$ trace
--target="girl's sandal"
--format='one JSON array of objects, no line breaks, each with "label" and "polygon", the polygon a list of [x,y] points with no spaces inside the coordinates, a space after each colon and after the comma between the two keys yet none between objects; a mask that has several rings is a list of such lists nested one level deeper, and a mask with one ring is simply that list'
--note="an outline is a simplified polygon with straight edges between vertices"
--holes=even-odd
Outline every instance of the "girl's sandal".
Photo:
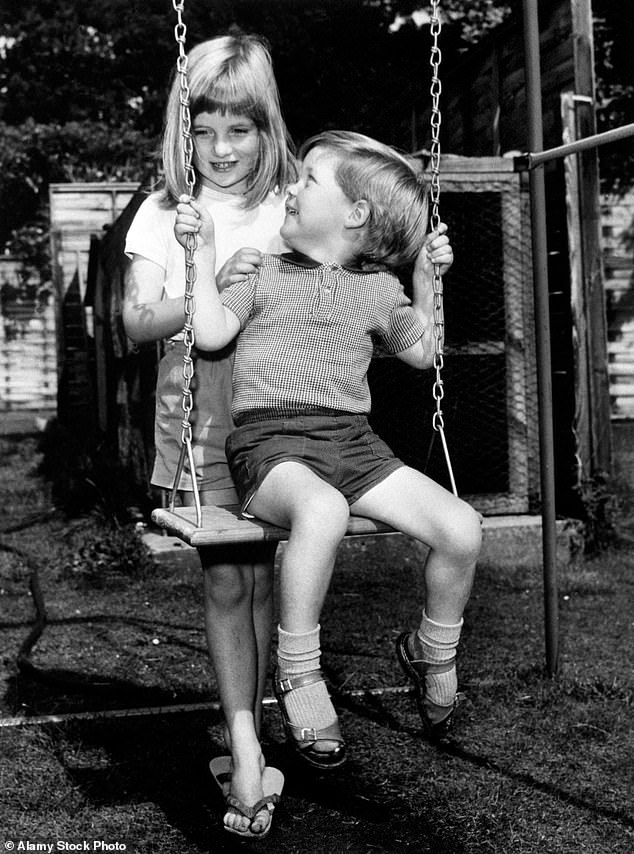
[{"label": "girl's sandal", "polygon": [[[224,829],[228,832],[244,838],[264,839],[271,829],[274,808],[279,802],[284,783],[284,776],[280,770],[269,766],[265,767],[262,774],[262,785],[265,796],[252,806],[248,806],[237,798],[230,794],[231,776],[231,756],[222,756],[212,759],[209,765],[211,773],[222,792],[226,808],[249,819],[249,827],[243,831],[223,824]],[[251,829],[256,815],[265,808],[269,814],[269,822],[262,832],[255,832]]]},{"label": "girl's sandal", "polygon": [[[423,726],[423,730],[427,738],[431,741],[438,742],[448,739],[453,725],[455,710],[463,698],[462,693],[457,694],[452,704],[444,707],[434,703],[426,695],[425,677],[427,673],[439,673],[447,671],[455,666],[455,658],[439,664],[433,664],[412,658],[409,648],[409,632],[404,632],[396,639],[396,653],[400,664],[405,673],[413,683],[417,707]],[[428,713],[431,705],[440,712],[447,713],[439,720],[433,720]]]},{"label": "girl's sandal", "polygon": [[[346,749],[337,718],[332,724],[319,730],[309,727],[302,727],[292,723],[287,712],[285,701],[285,695],[292,691],[324,680],[321,670],[315,670],[303,674],[281,679],[274,673],[273,686],[275,695],[282,717],[287,739],[299,757],[313,767],[322,770],[328,770],[339,767],[346,761]],[[314,748],[321,741],[329,741],[336,742],[334,749],[327,751],[321,751]]]}]

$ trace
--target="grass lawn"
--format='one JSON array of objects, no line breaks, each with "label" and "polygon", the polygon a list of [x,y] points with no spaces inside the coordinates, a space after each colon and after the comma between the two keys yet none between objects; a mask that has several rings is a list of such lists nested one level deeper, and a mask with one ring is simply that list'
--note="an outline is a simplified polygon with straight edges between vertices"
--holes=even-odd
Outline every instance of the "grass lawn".
[{"label": "grass lawn", "polygon": [[[270,837],[257,843],[257,850],[288,854],[407,852],[442,854],[620,854],[634,850],[634,746],[632,716],[634,640],[634,539],[628,529],[631,497],[620,490],[623,524],[609,549],[559,570],[561,671],[555,680],[544,675],[542,569],[516,568],[512,552],[504,568],[481,565],[467,613],[460,662],[461,686],[466,692],[452,744],[437,748],[423,741],[410,693],[400,672],[392,651],[397,632],[418,622],[420,577],[415,548],[399,536],[349,541],[343,547],[322,623],[324,659],[349,747],[350,762],[328,777],[296,767],[286,748],[276,707],[266,706],[264,740],[267,760],[285,771],[286,785]],[[50,509],[50,487],[36,472],[38,455],[35,437],[0,437],[0,478],[5,530],[26,520],[29,525],[0,539],[0,680],[0,841],[29,842],[64,851],[87,841],[89,850],[123,850],[145,854],[235,851],[245,846],[220,828],[221,804],[206,766],[211,757],[222,752],[220,718],[203,635],[200,578],[196,568],[153,567],[145,557],[132,528],[116,529],[95,515],[68,520]],[[36,565],[48,622],[32,647],[29,642],[39,591],[28,583]]]}]

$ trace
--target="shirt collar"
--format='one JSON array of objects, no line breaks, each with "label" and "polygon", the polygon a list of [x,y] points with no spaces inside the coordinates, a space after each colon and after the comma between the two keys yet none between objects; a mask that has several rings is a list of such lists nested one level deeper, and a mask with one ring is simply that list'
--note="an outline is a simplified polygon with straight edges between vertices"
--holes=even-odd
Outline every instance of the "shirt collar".
[{"label": "shirt collar", "polygon": [[[314,269],[326,265],[317,261],[309,256],[297,251],[293,250],[292,251],[281,254],[282,259],[287,262],[299,266],[310,269]],[[366,269],[353,265],[343,265],[335,264],[331,266],[337,266],[347,271],[363,274],[375,272],[377,270]]]}]

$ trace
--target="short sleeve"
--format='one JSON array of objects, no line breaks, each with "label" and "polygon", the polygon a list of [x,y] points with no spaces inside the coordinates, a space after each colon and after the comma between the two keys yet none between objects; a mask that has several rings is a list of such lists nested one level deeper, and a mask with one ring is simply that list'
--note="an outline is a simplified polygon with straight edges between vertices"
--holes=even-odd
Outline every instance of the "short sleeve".
[{"label": "short sleeve", "polygon": [[143,201],[138,210],[126,235],[125,252],[130,258],[134,253],[152,261],[167,270],[170,248],[170,240],[173,230],[174,213],[170,212],[172,217],[166,216],[167,212],[159,207],[156,196],[152,195]]},{"label": "short sleeve", "polygon": [[386,329],[382,337],[383,343],[388,352],[395,354],[407,349],[418,342],[424,336],[424,327],[417,313],[413,308],[409,299],[406,295],[402,286],[398,283],[395,300],[389,315]]},{"label": "short sleeve", "polygon": [[234,313],[240,322],[240,330],[244,329],[253,311],[255,299],[256,285],[258,277],[257,274],[252,274],[247,277],[246,281],[233,284],[226,288],[221,294],[221,300],[224,306]]}]

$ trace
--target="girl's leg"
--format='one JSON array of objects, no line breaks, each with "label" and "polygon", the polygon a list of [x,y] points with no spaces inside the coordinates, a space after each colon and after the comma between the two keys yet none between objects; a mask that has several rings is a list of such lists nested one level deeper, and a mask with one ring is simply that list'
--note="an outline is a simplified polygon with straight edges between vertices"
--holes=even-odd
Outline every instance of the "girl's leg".
[{"label": "girl's leg", "polygon": [[[249,508],[254,514],[267,521],[289,528],[290,534],[281,565],[280,616],[276,694],[292,738],[306,761],[321,768],[338,766],[344,760],[344,747],[338,727],[337,717],[320,673],[319,619],[334,567],[337,548],[346,531],[349,513],[347,502],[340,493],[302,464],[290,461],[276,465],[261,484]],[[313,736],[301,735],[302,730],[314,731]]]},{"label": "girl's leg", "polygon": [[[209,652],[216,674],[220,699],[225,717],[227,732],[226,738],[232,757],[231,794],[249,806],[262,798],[262,772],[264,765],[259,739],[262,699],[270,646],[272,603],[272,563],[253,565],[251,552],[234,548],[221,549],[200,549],[203,577],[206,632]],[[254,832],[264,832],[270,820],[270,814],[263,808],[252,822],[232,811],[227,812],[224,821],[227,826],[243,831],[250,827]]]},{"label": "girl's leg", "polygon": [[441,735],[448,729],[455,704],[457,685],[455,655],[459,640],[464,610],[471,591],[481,540],[480,518],[473,508],[418,471],[403,466],[370,490],[351,507],[351,512],[379,519],[426,544],[430,547],[424,570],[425,606],[418,631],[398,640],[399,657],[408,673],[416,681],[424,679],[423,693],[418,697],[421,714],[430,734]]}]

